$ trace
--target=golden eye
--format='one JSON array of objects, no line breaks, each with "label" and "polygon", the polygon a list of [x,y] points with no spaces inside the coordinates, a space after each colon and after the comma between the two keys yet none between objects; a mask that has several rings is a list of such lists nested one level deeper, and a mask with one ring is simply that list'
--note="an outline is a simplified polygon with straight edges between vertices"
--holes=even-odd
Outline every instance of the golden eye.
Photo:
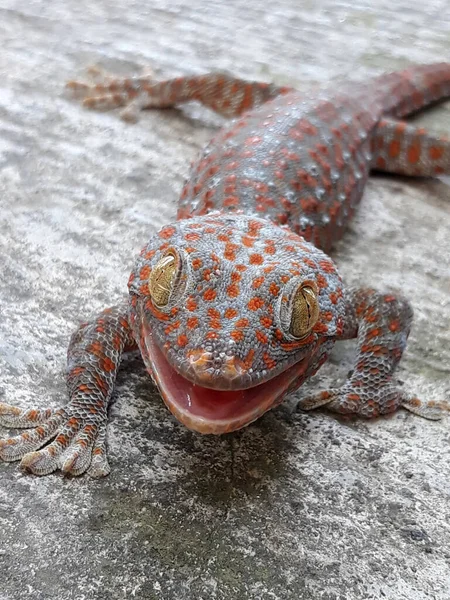
[{"label": "golden eye", "polygon": [[293,300],[290,329],[290,333],[297,338],[301,338],[308,335],[318,320],[319,314],[319,305],[316,292],[312,287],[306,285],[298,289]]},{"label": "golden eye", "polygon": [[174,250],[168,250],[166,254],[163,256],[150,273],[148,285],[150,295],[155,305],[159,307],[165,306],[168,304],[170,296],[174,288],[178,267],[178,260]]}]

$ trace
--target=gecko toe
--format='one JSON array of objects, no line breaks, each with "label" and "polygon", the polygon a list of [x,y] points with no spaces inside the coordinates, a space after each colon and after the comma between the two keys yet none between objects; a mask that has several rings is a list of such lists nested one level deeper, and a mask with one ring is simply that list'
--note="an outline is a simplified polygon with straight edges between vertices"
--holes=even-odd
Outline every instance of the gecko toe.
[{"label": "gecko toe", "polygon": [[49,474],[55,471],[58,467],[58,463],[56,457],[49,451],[49,447],[42,450],[28,453],[21,459],[20,467],[23,472],[41,476]]},{"label": "gecko toe", "polygon": [[[33,419],[32,423],[41,422],[43,424],[26,431],[18,435],[0,440],[0,458],[6,462],[10,462],[19,460],[29,453],[39,449],[55,436],[63,418],[63,411],[54,411],[50,409],[47,411],[40,411],[41,418],[37,420]],[[25,427],[29,426],[27,414],[31,412],[36,413],[39,411],[20,411],[20,414],[15,413],[12,426],[15,427]],[[51,415],[44,422],[44,416]]]},{"label": "gecko toe", "polygon": [[60,459],[60,469],[65,475],[76,476],[80,475],[86,471],[91,464],[95,445],[95,440],[99,434],[99,430],[106,427],[103,425],[99,426],[87,424],[77,434],[69,446],[64,451]]},{"label": "gecko toe", "polygon": [[405,398],[402,402],[402,407],[411,412],[428,420],[437,421],[442,419],[445,412],[450,412],[450,403],[446,401],[429,401],[425,402],[414,396]]},{"label": "gecko toe", "polygon": [[33,428],[50,420],[53,415],[58,415],[62,416],[63,409],[24,409],[4,403],[0,403],[0,425],[9,428]]}]

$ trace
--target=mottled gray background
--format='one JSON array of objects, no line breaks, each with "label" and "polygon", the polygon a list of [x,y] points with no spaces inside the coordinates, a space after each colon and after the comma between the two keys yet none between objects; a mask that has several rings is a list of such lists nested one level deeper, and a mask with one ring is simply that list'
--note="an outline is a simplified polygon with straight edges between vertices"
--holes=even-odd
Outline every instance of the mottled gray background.
[{"label": "mottled gray background", "polygon": [[[325,413],[296,414],[294,398],[241,432],[215,439],[191,433],[173,419],[149,382],[138,359],[129,359],[119,379],[109,429],[111,475],[105,480],[65,479],[56,474],[40,479],[20,474],[16,465],[0,465],[0,600],[39,599],[108,599],[421,600],[447,600],[450,596],[450,419],[433,424],[405,412],[372,423],[339,420]],[[406,1],[332,0],[260,2],[256,0],[174,2],[107,0],[61,2],[0,0],[0,383],[2,400],[25,406],[65,403],[64,368],[67,341],[77,323],[123,295],[134,256],[154,229],[174,218],[177,198],[190,161],[221,121],[202,108],[146,113],[137,126],[126,125],[114,113],[96,115],[64,96],[63,83],[94,62],[121,74],[151,65],[159,77],[223,69],[245,77],[285,82],[302,88],[347,77],[358,79],[418,62],[450,60],[449,0]],[[404,290],[415,307],[415,326],[398,377],[424,398],[450,398],[450,190],[448,182],[379,177],[370,180],[360,212],[334,255],[347,281]],[[354,344],[341,346],[311,384],[316,389],[342,379],[351,366]],[[450,133],[449,105],[434,110],[421,120]]]}]

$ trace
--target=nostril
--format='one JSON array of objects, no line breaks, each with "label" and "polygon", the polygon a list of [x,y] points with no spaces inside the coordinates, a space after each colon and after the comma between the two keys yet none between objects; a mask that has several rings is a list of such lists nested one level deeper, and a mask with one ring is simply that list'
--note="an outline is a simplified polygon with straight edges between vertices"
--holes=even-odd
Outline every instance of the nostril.
[{"label": "nostril", "polygon": [[188,358],[189,364],[197,381],[204,384],[214,382],[229,388],[237,379],[241,379],[247,372],[240,360],[233,356],[221,355],[223,356],[215,356],[211,353],[200,349],[190,351]]}]

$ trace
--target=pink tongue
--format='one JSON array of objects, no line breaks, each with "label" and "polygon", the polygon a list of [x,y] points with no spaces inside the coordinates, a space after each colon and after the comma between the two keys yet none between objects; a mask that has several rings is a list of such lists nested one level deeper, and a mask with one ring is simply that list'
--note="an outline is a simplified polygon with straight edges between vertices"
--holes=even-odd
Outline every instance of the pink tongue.
[{"label": "pink tongue", "polygon": [[281,400],[285,392],[292,382],[303,374],[306,369],[307,361],[301,361],[267,382],[250,389],[230,391],[220,391],[198,386],[178,374],[170,365],[156,343],[150,331],[143,325],[145,330],[144,335],[141,339],[141,348],[147,367],[155,379],[164,401],[175,417],[189,428],[202,433],[220,434],[239,429],[255,420]]}]

